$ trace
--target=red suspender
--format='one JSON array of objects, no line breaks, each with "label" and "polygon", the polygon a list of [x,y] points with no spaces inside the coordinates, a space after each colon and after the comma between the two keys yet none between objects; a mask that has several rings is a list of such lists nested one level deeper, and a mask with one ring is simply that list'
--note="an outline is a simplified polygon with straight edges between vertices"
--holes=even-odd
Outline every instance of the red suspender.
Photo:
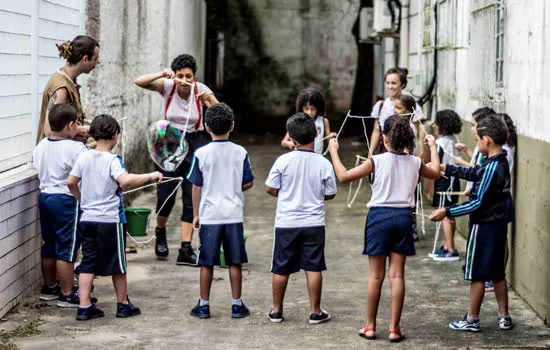
[{"label": "red suspender", "polygon": [[176,90],[176,85],[175,80],[172,88],[169,94],[168,99],[167,99],[165,108],[164,119],[168,119],[167,117],[167,113],[170,105],[172,101],[174,94]]},{"label": "red suspender", "polygon": [[[202,113],[200,101],[198,97],[198,90],[197,83],[194,83],[194,95],[199,117],[197,122],[194,127],[195,127],[195,130],[199,130],[202,120]],[[168,119],[167,117],[167,113],[170,105],[174,96],[176,89],[177,86],[175,82],[170,92],[167,100],[166,103],[164,114],[164,119]]]},{"label": "red suspender", "polygon": [[202,118],[202,114],[201,105],[200,101],[198,97],[198,85],[195,81],[194,86],[194,95],[199,117],[197,122],[195,125],[195,130],[199,130],[201,125]]}]

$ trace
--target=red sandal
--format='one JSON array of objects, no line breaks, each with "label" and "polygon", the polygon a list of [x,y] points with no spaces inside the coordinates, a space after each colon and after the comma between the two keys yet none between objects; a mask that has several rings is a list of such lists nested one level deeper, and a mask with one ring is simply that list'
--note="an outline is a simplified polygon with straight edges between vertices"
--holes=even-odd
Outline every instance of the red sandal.
[{"label": "red sandal", "polygon": [[397,338],[391,338],[390,336],[389,341],[392,342],[400,342],[405,339],[405,335],[399,330],[389,330],[389,334],[391,335],[394,334],[400,336]]},{"label": "red sandal", "polygon": [[[363,328],[359,330],[359,336],[369,340],[373,340],[376,339],[376,331],[374,327],[367,327],[366,323]],[[373,335],[371,336],[367,336],[366,333],[367,332],[373,332]]]}]

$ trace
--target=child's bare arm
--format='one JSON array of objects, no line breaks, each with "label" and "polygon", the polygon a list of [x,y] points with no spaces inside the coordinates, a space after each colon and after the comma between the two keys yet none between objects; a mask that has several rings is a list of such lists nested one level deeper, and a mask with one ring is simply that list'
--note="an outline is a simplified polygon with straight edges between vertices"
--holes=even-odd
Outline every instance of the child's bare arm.
[{"label": "child's bare arm", "polygon": [[242,185],[242,191],[244,192],[248,190],[253,187],[254,184],[253,181],[251,181],[247,183]]},{"label": "child's bare arm", "polygon": [[118,177],[117,180],[122,186],[127,187],[132,187],[141,185],[147,182],[155,181],[158,183],[162,182],[163,176],[159,171],[145,174],[134,174],[125,172]]},{"label": "child's bare arm", "polygon": [[427,135],[424,139],[424,143],[428,144],[430,150],[430,154],[431,162],[425,165],[422,165],[421,174],[424,177],[430,179],[435,180],[439,179],[440,175],[440,163],[439,156],[435,142],[435,138],[431,135]]},{"label": "child's bare arm", "polygon": [[193,210],[193,214],[194,218],[193,223],[194,228],[197,229],[200,227],[199,216],[199,210],[200,200],[202,192],[202,188],[201,186],[193,185],[192,188],[192,196]]},{"label": "child's bare arm", "polygon": [[456,164],[462,166],[470,167],[474,166],[460,157],[455,157],[455,159],[454,159]]},{"label": "child's bare arm", "polygon": [[273,197],[278,197],[278,191],[280,190],[271,187],[269,186],[265,186],[265,192],[267,193]]},{"label": "child's bare arm", "polygon": [[325,139],[326,138],[334,138],[338,135],[336,133],[332,132],[331,132],[329,120],[326,118],[324,118]]},{"label": "child's bare arm", "polygon": [[80,202],[80,190],[78,186],[79,181],[80,183],[80,178],[72,175],[70,175],[67,182],[67,185],[72,195]]},{"label": "child's bare arm", "polygon": [[331,155],[333,165],[335,174],[339,181],[344,182],[348,182],[368,176],[372,171],[372,162],[371,160],[363,162],[362,164],[357,167],[347,170],[341,161],[338,154],[339,145],[336,139],[332,139],[329,144],[329,151]]}]

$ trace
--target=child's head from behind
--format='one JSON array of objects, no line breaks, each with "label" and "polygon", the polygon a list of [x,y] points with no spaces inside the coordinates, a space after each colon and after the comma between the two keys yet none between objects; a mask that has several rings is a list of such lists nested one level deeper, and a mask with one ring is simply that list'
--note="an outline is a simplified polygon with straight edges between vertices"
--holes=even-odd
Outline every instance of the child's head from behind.
[{"label": "child's head from behind", "polygon": [[312,143],[317,135],[317,130],[314,122],[312,118],[308,115],[304,113],[297,113],[291,117],[287,120],[286,127],[290,137],[297,145],[307,145]]},{"label": "child's head from behind", "polygon": [[437,136],[443,136],[459,134],[462,129],[462,122],[458,114],[451,110],[443,110],[437,112],[435,120],[434,130]]},{"label": "child's head from behind", "polygon": [[395,115],[388,117],[384,123],[384,128],[383,133],[384,143],[393,151],[405,151],[414,148],[415,144],[415,140],[414,133],[407,119]]},{"label": "child's head from behind", "polygon": [[413,113],[415,109],[416,103],[415,99],[412,96],[403,94],[395,101],[394,106],[394,113],[398,115],[404,114],[408,114]]},{"label": "child's head from behind", "polygon": [[121,130],[118,122],[115,118],[110,115],[103,114],[95,117],[91,123],[89,132],[92,137],[97,141],[104,140],[112,140],[114,141],[113,145],[116,144],[118,136]]},{"label": "child's head from behind", "polygon": [[513,121],[509,115],[505,113],[497,113],[495,115],[503,120],[506,125],[508,130],[509,136],[507,143],[512,147],[515,147],[517,144],[517,133],[516,128]]},{"label": "child's head from behind", "polygon": [[499,115],[490,115],[479,121],[476,131],[477,145],[481,154],[487,155],[493,146],[501,146],[508,142],[509,137],[508,128],[504,120]]},{"label": "child's head from behind", "polygon": [[76,109],[72,106],[68,104],[55,104],[50,110],[48,114],[48,119],[51,131],[57,133],[59,133],[68,138],[73,138],[77,133],[78,122],[77,121],[78,118]]},{"label": "child's head from behind", "polygon": [[315,119],[317,116],[325,114],[325,99],[319,91],[309,88],[307,88],[300,91],[296,101],[296,113],[304,113]]},{"label": "child's head from behind", "polygon": [[486,107],[482,107],[477,109],[472,113],[472,127],[471,129],[474,136],[476,135],[476,131],[477,125],[479,121],[488,116],[496,113],[492,108]]},{"label": "child's head from behind", "polygon": [[217,136],[223,135],[228,133],[233,130],[234,120],[234,115],[232,110],[227,104],[223,103],[217,103],[210,107],[207,111],[205,116],[205,120],[207,131]]}]

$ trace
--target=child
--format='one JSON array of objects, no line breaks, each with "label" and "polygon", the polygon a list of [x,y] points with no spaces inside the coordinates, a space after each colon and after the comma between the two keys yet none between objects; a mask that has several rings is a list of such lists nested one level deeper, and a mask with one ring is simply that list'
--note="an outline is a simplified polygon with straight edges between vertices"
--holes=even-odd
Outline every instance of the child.
[{"label": "child", "polygon": [[117,299],[117,317],[127,318],[141,314],[141,310],[130,302],[127,293],[126,258],[124,252],[124,231],[120,222],[120,210],[121,200],[118,192],[119,184],[123,186],[137,186],[150,181],[162,181],[162,174],[158,172],[140,175],[127,173],[122,163],[122,159],[111,152],[117,143],[120,130],[118,122],[111,115],[99,115],[93,119],[90,128],[90,133],[98,145],[95,150],[90,150],[79,157],[72,171],[67,184],[72,194],[81,202],[82,214],[80,224],[83,257],[80,266],[79,282],[80,302],[77,313],[76,320],[84,321],[104,316],[104,312],[97,307],[89,298],[94,275],[105,276],[112,276]]},{"label": "child", "polygon": [[365,232],[365,244],[363,254],[368,255],[369,263],[369,276],[367,292],[367,321],[363,328],[359,331],[359,335],[367,339],[376,339],[376,319],[385,272],[386,258],[389,257],[389,275],[391,287],[391,315],[389,339],[392,343],[405,339],[399,327],[405,292],[404,270],[406,257],[416,254],[412,235],[413,223],[411,212],[415,199],[414,193],[420,176],[432,179],[439,178],[439,162],[434,138],[428,134],[424,141],[429,144],[433,162],[425,166],[417,156],[409,155],[405,152],[414,144],[414,137],[407,120],[392,115],[384,122],[383,141],[388,152],[376,155],[357,167],[347,171],[338,155],[339,146],[336,140],[331,140],[329,147],[336,175],[341,182],[348,182],[370,175],[372,186],[372,197],[367,206],[370,210],[367,217]]},{"label": "child", "polygon": [[298,113],[288,119],[286,125],[289,136],[296,150],[281,156],[275,161],[266,181],[266,192],[277,199],[272,267],[273,306],[268,315],[270,322],[283,322],[283,301],[290,274],[297,272],[301,269],[305,271],[310,299],[311,314],[309,320],[309,324],[319,324],[330,320],[330,314],[321,308],[322,273],[326,268],[324,251],[325,241],[325,220],[324,201],[333,199],[336,194],[336,183],[333,170],[329,161],[314,152],[316,132],[315,124],[309,115]]},{"label": "child", "polygon": [[[37,170],[40,183],[40,193],[39,204],[41,229],[43,242],[41,250],[44,284],[40,293],[40,300],[58,300],[57,305],[61,307],[78,307],[80,301],[77,291],[73,289],[73,282],[74,264],[79,246],[79,236],[77,228],[78,220],[78,203],[67,187],[67,180],[77,158],[80,153],[86,151],[87,147],[81,142],[72,140],[79,132],[76,109],[69,104],[55,104],[51,109],[48,115],[49,127],[51,131],[50,137],[42,139],[33,152],[33,165]],[[60,276],[61,287],[57,284],[56,273]]]},{"label": "child", "polygon": [[[461,133],[462,122],[458,114],[451,110],[443,110],[436,113],[436,117],[434,125],[434,132],[438,138],[436,142],[438,150],[438,156],[441,164],[455,164],[455,145],[457,141],[455,135]],[[459,254],[454,245],[454,237],[456,224],[454,218],[445,218],[441,224],[445,238],[444,245],[429,255],[436,261],[459,261]],[[447,178],[442,177],[434,182],[434,193],[432,205],[436,207],[443,206],[449,206],[458,203],[458,195],[439,195],[438,192],[456,192],[460,191],[460,183],[458,179],[453,177]]]},{"label": "child", "polygon": [[513,206],[510,191],[510,178],[509,167],[503,147],[508,139],[508,131],[505,123],[498,116],[489,116],[479,121],[476,132],[477,145],[481,154],[486,157],[482,164],[474,167],[463,167],[443,164],[441,168],[447,176],[455,176],[474,182],[470,200],[457,206],[438,209],[431,214],[431,220],[440,221],[446,217],[453,217],[470,214],[470,228],[467,246],[466,261],[464,279],[471,281],[469,306],[468,313],[462,320],[454,321],[449,324],[451,329],[476,332],[481,330],[479,317],[481,305],[485,292],[484,285],[485,281],[493,280],[495,294],[499,308],[499,328],[505,330],[513,328],[513,324],[508,312],[508,299],[504,264],[507,229],[507,224],[513,220]]},{"label": "child", "polygon": [[394,113],[407,119],[414,133],[415,139],[415,144],[411,154],[419,156],[422,160],[423,147],[418,147],[418,144],[421,144],[421,140],[423,140],[425,135],[421,132],[420,123],[419,119],[415,118],[416,108],[417,103],[413,97],[409,95],[402,94],[394,103]]},{"label": "child", "polygon": [[[324,139],[336,137],[336,133],[332,132],[331,131],[328,119],[322,116],[325,114],[325,101],[321,93],[312,89],[303,89],[299,94],[296,101],[296,113],[302,112],[310,116],[314,120],[317,133],[315,138],[314,147],[315,154],[316,153],[322,154],[324,146]],[[287,132],[284,138],[281,142],[281,146],[288,149],[293,150],[295,146],[291,139],[288,132]]]},{"label": "child", "polygon": [[248,262],[245,247],[243,225],[243,192],[253,187],[253,177],[247,152],[244,148],[229,141],[228,138],[234,127],[234,115],[230,107],[224,103],[218,103],[209,108],[205,117],[206,129],[212,138],[212,142],[196,151],[188,177],[193,186],[192,192],[193,196],[194,228],[199,231],[200,243],[198,262],[200,266],[200,300],[191,311],[190,315],[202,319],[210,317],[209,301],[211,285],[213,277],[213,265],[220,265],[220,247],[223,241],[225,257],[228,267],[233,299],[232,306],[232,318],[243,318],[249,315],[249,310],[241,300],[242,278],[242,264]]}]

